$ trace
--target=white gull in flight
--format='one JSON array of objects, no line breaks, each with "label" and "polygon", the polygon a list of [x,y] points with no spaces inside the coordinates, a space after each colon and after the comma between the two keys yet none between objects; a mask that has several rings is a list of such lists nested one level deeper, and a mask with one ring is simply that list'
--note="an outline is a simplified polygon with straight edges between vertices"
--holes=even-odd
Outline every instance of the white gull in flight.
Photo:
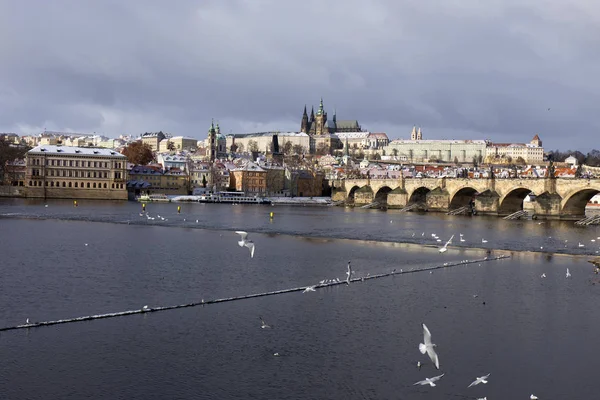
[{"label": "white gull in flight", "polygon": [[444,376],[444,374],[441,374],[441,375],[430,378],[426,378],[426,379],[415,383],[414,385],[425,385],[429,384],[432,387],[436,386],[435,382],[439,380],[440,378]]},{"label": "white gull in flight", "polygon": [[422,323],[424,335],[424,343],[419,343],[419,349],[422,354],[426,354],[427,353],[429,357],[439,371],[439,359],[437,354],[433,348],[437,345],[432,343],[431,338],[431,334],[427,326],[423,323]]},{"label": "white gull in flight", "polygon": [[487,384],[487,379],[488,379],[490,375],[489,373],[486,375],[481,377],[477,377],[476,380],[471,383],[468,387],[471,387],[480,384],[480,383]]},{"label": "white gull in flight", "polygon": [[239,234],[241,237],[241,239],[238,243],[240,247],[247,247],[250,251],[251,258],[254,258],[253,257],[255,246],[253,242],[249,240],[247,240],[248,233],[244,231],[236,231],[235,233]]},{"label": "white gull in flight", "polygon": [[443,247],[438,250],[440,251],[438,252],[443,253],[447,251],[447,247],[451,242],[454,236],[453,234],[450,239],[445,243]]}]

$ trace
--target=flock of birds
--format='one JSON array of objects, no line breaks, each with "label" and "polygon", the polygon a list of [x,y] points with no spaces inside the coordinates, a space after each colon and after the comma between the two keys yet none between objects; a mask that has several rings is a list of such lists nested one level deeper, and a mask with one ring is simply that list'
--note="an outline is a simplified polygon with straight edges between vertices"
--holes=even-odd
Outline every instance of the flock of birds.
[{"label": "flock of birds", "polygon": [[[424,323],[422,324],[423,330],[423,343],[420,343],[418,347],[420,352],[424,355],[426,354],[438,371],[440,367],[439,357],[435,350],[436,344],[432,342],[432,336],[430,331]],[[413,384],[416,385],[428,385],[431,387],[437,386],[436,382],[440,380],[445,374],[444,372],[440,375],[426,378]],[[489,373],[477,378],[466,387],[469,388],[482,384],[487,384],[491,374]],[[530,398],[532,400],[536,400],[539,398],[535,395],[531,393]],[[422,364],[419,360],[416,365],[420,370]],[[482,398],[477,398],[477,400],[487,400],[487,396]]]},{"label": "flock of birds", "polygon": [[[439,356],[435,350],[436,344],[432,342],[432,336],[427,326],[423,322],[423,343],[419,343],[418,349],[422,355],[426,354],[435,367],[439,370],[440,366]],[[254,257],[255,247],[254,242],[248,239],[248,233],[244,231],[234,231],[240,236],[240,240],[237,242],[240,247],[245,247],[249,250],[251,259]],[[426,378],[413,384],[416,385],[429,385],[431,388],[437,386],[436,382],[438,382],[446,373],[439,375]],[[491,374],[489,373],[477,378],[466,387],[469,388],[482,384],[487,384]],[[159,215],[152,217],[149,213],[145,212],[138,215],[152,221],[156,219],[163,221],[168,221],[168,219]],[[352,269],[351,262],[348,262],[346,274],[346,284],[350,284],[352,276],[356,273]],[[454,234],[438,249],[439,253],[445,253],[454,238]],[[260,317],[261,329],[271,329],[271,325],[267,324],[261,315]],[[337,283],[342,282],[337,278],[320,281],[320,284]],[[312,285],[304,288],[303,293],[315,292],[317,285]],[[434,232],[430,235],[437,242],[443,242]],[[460,242],[465,242],[464,234],[460,233],[459,238]],[[538,400],[537,396],[531,393],[530,400]],[[571,278],[571,273],[567,267],[566,278]],[[423,365],[419,360],[416,367],[420,370]],[[487,243],[487,239],[481,238],[481,243]],[[578,247],[586,247],[580,241]],[[147,310],[149,306],[145,305],[141,310]],[[476,400],[487,400],[487,397],[483,397]],[[30,324],[29,318],[26,318],[26,324]],[[541,278],[546,278],[546,274],[542,273]],[[281,356],[276,351],[273,356]],[[420,235],[425,237],[425,231]],[[597,241],[592,238],[591,242]],[[565,243],[569,242],[565,239]],[[600,237],[597,238],[600,242]],[[415,233],[411,235],[414,237]]]},{"label": "flock of birds", "polygon": [[[422,355],[427,355],[436,369],[440,370],[440,364],[439,357],[435,349],[437,345],[432,342],[432,336],[430,331],[424,323],[422,324],[423,332],[423,343],[419,343],[418,349]],[[249,248],[250,255],[253,259],[255,249],[255,245],[252,241],[248,239],[248,233],[244,231],[235,231],[236,234],[240,235],[239,246]],[[431,388],[437,386],[436,382],[438,382],[446,373],[435,376],[426,378],[413,384],[413,386],[420,385],[429,385]],[[466,387],[469,388],[483,384],[487,384],[491,373],[476,378]],[[346,284],[349,285],[352,277],[356,274],[352,269],[350,260],[347,265],[346,278]],[[439,250],[440,253],[446,253],[448,245],[452,242],[454,236],[453,234]],[[319,281],[320,284],[335,283],[342,283],[338,278]],[[271,329],[271,325],[267,324],[261,315],[260,317],[261,329]],[[303,293],[315,292],[317,285],[304,287]],[[441,242],[441,239],[435,234],[431,235],[436,241]],[[539,398],[535,395],[531,393],[530,400],[536,400]],[[423,365],[419,360],[416,367],[420,370]],[[568,279],[571,275],[569,269],[567,269],[566,276]],[[463,234],[461,232],[460,237],[461,242],[465,241]],[[487,400],[487,397],[478,397],[477,400]],[[272,354],[277,357],[281,355],[277,352]],[[483,244],[488,240],[482,239]],[[423,232],[422,236],[426,235]]]},{"label": "flock of birds", "polygon": [[[452,241],[455,235],[453,234],[443,246],[439,248],[439,253],[443,253],[447,251],[447,246],[452,243]],[[432,239],[436,241],[437,242],[442,242],[442,240],[437,234],[433,233],[431,235]],[[465,242],[466,240],[464,237],[463,233],[459,233],[460,238],[460,242]],[[481,243],[485,244],[489,242],[485,238],[481,238]],[[412,237],[415,237],[416,233],[412,232]],[[423,237],[425,236],[425,232],[422,232],[421,236]]]}]

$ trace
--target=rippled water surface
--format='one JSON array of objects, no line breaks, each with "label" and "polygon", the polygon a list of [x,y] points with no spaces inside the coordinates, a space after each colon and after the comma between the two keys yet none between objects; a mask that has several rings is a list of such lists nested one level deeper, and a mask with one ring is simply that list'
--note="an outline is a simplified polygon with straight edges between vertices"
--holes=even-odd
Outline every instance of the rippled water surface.
[{"label": "rippled water surface", "polygon": [[[182,212],[177,215],[177,204],[147,204],[150,219],[140,215],[140,203],[80,202],[76,209],[70,201],[0,200],[0,326],[13,326],[29,320],[39,321],[212,299],[315,284],[324,279],[345,278],[346,262],[351,259],[358,276],[425,267],[507,253],[509,259],[395,276],[317,290],[306,294],[298,292],[177,310],[7,332],[0,334],[0,394],[9,399],[446,399],[458,398],[527,399],[532,392],[542,399],[595,398],[596,355],[594,350],[600,321],[595,315],[600,287],[589,260],[600,246],[596,227],[577,228],[570,222],[505,221],[494,218],[449,216],[331,208],[181,204]],[[419,371],[415,363],[428,361],[418,352],[422,321],[429,326],[441,360],[441,372],[427,364]],[[256,245],[255,257],[250,259],[248,249],[237,246],[235,229],[247,230]],[[445,373],[436,387],[412,386],[415,381]],[[439,254],[433,232],[443,240],[456,235],[447,253]],[[491,372],[489,384],[466,388],[473,379]],[[274,328],[260,329],[260,315]],[[568,267],[573,277],[564,278]]]}]

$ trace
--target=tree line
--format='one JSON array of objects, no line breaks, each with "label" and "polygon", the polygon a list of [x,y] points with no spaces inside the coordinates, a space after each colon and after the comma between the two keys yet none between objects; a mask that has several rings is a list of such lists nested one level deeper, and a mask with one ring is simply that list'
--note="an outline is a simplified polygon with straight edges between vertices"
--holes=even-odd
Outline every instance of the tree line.
[{"label": "tree line", "polygon": [[577,159],[578,164],[583,164],[596,167],[600,165],[600,151],[595,149],[594,149],[589,152],[585,154],[579,151],[575,151],[569,150],[567,151],[553,150],[548,153],[548,160],[556,162],[564,162],[570,155]]}]

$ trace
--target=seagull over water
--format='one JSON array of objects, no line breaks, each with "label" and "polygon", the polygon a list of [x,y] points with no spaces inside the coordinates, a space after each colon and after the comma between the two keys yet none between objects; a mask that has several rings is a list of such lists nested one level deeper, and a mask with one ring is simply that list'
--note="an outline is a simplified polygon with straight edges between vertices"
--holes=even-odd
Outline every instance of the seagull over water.
[{"label": "seagull over water", "polygon": [[566,278],[572,277],[571,276],[571,274],[568,267],[566,273]]},{"label": "seagull over water", "polygon": [[441,374],[441,375],[430,378],[426,378],[426,379],[415,383],[414,385],[428,385],[428,384],[432,387],[436,386],[436,384],[434,382],[438,381],[440,378],[444,376],[444,374]]},{"label": "seagull over water", "polygon": [[488,377],[489,379],[490,374],[488,374],[486,375],[481,377],[477,377],[476,380],[471,383],[468,387],[471,387],[477,385],[481,383],[486,384],[487,382]]},{"label": "seagull over water", "polygon": [[266,323],[262,317],[259,317],[261,322],[261,328],[263,329],[267,329],[272,328],[267,324]]},{"label": "seagull over water", "polygon": [[315,292],[316,290],[315,291],[315,286],[309,286],[304,289],[303,293],[311,292]]},{"label": "seagull over water", "polygon": [[439,371],[439,359],[437,354],[433,348],[437,345],[432,343],[431,338],[431,334],[427,326],[423,323],[422,323],[424,335],[424,343],[419,343],[419,349],[422,354],[426,354],[427,353],[429,357]]},{"label": "seagull over water", "polygon": [[443,253],[447,251],[447,247],[451,242],[454,236],[453,234],[450,239],[445,243],[443,247],[438,250],[440,251],[438,252]]},{"label": "seagull over water", "polygon": [[347,269],[347,273],[346,271],[347,276],[346,283],[349,285],[352,273],[351,264],[350,260],[348,263]]},{"label": "seagull over water", "polygon": [[241,240],[238,243],[240,247],[247,247],[250,251],[251,258],[253,258],[254,251],[255,247],[254,243],[251,241],[247,240],[248,233],[244,231],[236,231],[235,233],[239,234],[241,236]]}]

